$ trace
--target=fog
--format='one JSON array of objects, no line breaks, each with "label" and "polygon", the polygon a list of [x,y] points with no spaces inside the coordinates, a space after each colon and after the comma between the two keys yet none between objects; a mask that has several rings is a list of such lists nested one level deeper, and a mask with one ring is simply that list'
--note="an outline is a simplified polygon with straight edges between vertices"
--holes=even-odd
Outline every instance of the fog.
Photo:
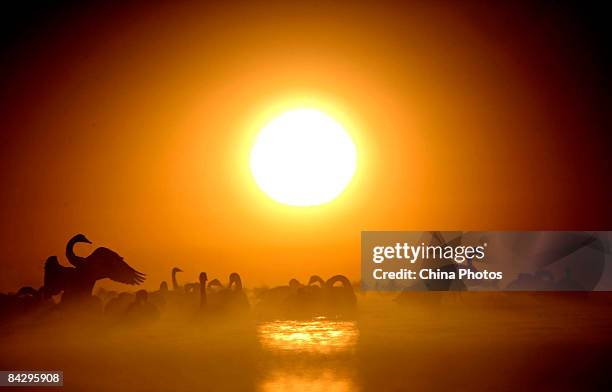
[{"label": "fog", "polygon": [[[88,312],[35,315],[2,325],[0,344],[3,349],[0,368],[18,370],[60,370],[64,372],[64,391],[231,390],[284,391],[329,391],[433,389],[514,390],[527,386],[533,389],[556,390],[602,388],[609,379],[612,318],[609,313],[612,297],[606,293],[411,293],[398,298],[396,294],[358,293],[357,311],[350,317],[263,318],[253,309],[240,315],[204,316],[195,310],[172,314],[165,311],[157,322],[133,325],[110,320],[102,315]],[[256,302],[252,292],[248,299]]]}]

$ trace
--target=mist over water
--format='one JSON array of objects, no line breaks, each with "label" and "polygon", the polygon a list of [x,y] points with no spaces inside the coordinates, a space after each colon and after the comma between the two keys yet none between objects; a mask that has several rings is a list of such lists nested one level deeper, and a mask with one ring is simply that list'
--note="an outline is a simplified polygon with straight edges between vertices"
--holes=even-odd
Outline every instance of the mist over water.
[{"label": "mist over water", "polygon": [[252,314],[207,319],[195,315],[169,316],[149,325],[114,325],[98,315],[73,314],[42,321],[35,318],[1,326],[1,369],[63,370],[65,391],[233,390],[238,391],[329,391],[432,389],[511,390],[524,385],[547,390],[581,389],[602,387],[609,379],[612,318],[609,311],[612,300],[607,293],[589,293],[585,295],[505,293],[416,293],[399,301],[391,294],[358,294],[358,311],[351,319],[321,318],[261,320]]}]

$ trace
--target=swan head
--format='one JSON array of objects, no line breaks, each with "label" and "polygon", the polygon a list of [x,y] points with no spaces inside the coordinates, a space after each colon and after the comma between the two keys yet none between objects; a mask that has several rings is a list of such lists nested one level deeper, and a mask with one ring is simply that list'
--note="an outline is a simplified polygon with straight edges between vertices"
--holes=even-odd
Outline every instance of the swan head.
[{"label": "swan head", "polygon": [[142,289],[136,292],[136,302],[141,303],[146,303],[148,298],[148,294],[146,290]]},{"label": "swan head", "polygon": [[199,281],[202,287],[204,285],[207,281],[208,280],[206,272],[201,272],[199,276]]},{"label": "swan head", "polygon": [[297,289],[301,287],[302,286],[300,282],[296,279],[294,278],[289,281],[289,287],[292,289]]},{"label": "swan head", "polygon": [[242,288],[242,284],[240,276],[238,273],[233,272],[233,273],[230,274],[229,281],[229,286],[231,289],[232,285],[232,284],[236,284],[236,286],[239,290],[240,289]]},{"label": "swan head", "polygon": [[76,234],[71,240],[71,242],[76,243],[86,243],[91,244],[92,242],[86,238],[87,237],[83,234]]},{"label": "swan head", "polygon": [[168,290],[168,283],[166,281],[162,281],[160,284],[159,291],[163,292],[167,292]]},{"label": "swan head", "polygon": [[179,269],[181,268],[175,267],[172,269],[172,273],[184,272],[182,271],[184,270]]}]

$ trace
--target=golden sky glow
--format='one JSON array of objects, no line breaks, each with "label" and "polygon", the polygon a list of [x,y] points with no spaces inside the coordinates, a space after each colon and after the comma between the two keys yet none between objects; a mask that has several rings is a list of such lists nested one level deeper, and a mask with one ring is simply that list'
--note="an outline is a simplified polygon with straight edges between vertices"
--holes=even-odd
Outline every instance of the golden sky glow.
[{"label": "golden sky glow", "polygon": [[[595,190],[585,205],[583,191],[603,182],[608,151],[591,122],[595,113],[581,78],[592,74],[582,60],[557,51],[553,43],[566,42],[536,22],[514,23],[525,14],[507,15],[508,10],[457,9],[423,4],[404,5],[401,10],[375,3],[345,7],[328,3],[312,6],[289,3],[165,4],[108,14],[84,13],[78,21],[62,19],[15,54],[2,106],[6,138],[3,142],[2,244],[5,258],[14,265],[0,280],[0,285],[41,285],[43,261],[51,254],[62,257],[66,240],[80,231],[97,245],[113,248],[136,268],[148,273],[150,288],[167,278],[173,265],[186,270],[183,279],[195,280],[200,270],[225,280],[231,271],[241,272],[246,286],[285,283],[294,276],[304,282],[312,272],[325,276],[343,272],[353,279],[359,278],[359,239],[361,230],[595,229],[609,194]],[[344,126],[358,151],[358,169],[344,190],[330,202],[315,207],[297,208],[279,203],[263,193],[253,179],[249,159],[257,135],[269,121],[298,106],[316,108]],[[565,67],[574,59],[580,72]],[[85,255],[94,248],[82,246],[78,251]]]}]

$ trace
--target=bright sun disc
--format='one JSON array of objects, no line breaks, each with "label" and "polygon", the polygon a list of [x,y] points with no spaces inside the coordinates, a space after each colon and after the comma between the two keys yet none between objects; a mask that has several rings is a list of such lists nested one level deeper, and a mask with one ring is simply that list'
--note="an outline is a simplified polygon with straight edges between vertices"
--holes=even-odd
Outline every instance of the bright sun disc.
[{"label": "bright sun disc", "polygon": [[250,166],[255,181],[261,190],[278,202],[294,206],[312,206],[329,202],[338,196],[348,184],[355,173],[356,165],[356,148],[349,135],[340,124],[325,114],[315,109],[295,109],[282,114],[267,124],[260,132],[251,151]]}]

